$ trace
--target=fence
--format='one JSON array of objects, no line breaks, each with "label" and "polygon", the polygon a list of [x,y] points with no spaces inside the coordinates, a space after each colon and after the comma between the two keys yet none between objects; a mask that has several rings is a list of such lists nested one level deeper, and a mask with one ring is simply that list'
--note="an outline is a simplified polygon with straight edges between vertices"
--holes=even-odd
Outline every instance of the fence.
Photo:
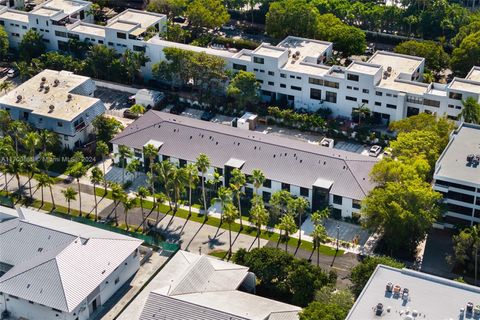
[{"label": "fence", "polygon": [[141,240],[145,243],[149,245],[154,246],[161,248],[166,251],[172,252],[174,253],[180,249],[178,244],[164,241],[159,237],[141,234],[136,232],[130,232],[111,225],[98,222],[82,217],[67,215],[63,213],[57,212],[52,212],[51,214],[58,217],[89,225],[98,228],[136,238]]}]

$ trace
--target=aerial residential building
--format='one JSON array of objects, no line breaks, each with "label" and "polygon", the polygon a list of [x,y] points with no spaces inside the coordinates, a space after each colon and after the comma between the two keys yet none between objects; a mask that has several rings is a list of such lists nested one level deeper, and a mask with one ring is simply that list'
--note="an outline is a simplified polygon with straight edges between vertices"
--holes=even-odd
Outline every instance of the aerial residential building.
[{"label": "aerial residential building", "polygon": [[447,146],[437,161],[434,174],[434,189],[443,194],[447,209],[444,220],[446,226],[452,226],[457,225],[468,226],[480,223],[480,147],[479,143],[480,139],[480,126],[470,124],[462,123],[459,128],[452,133],[449,142]]},{"label": "aerial residential building", "polygon": [[0,108],[8,111],[13,120],[22,120],[28,122],[37,129],[47,129],[59,134],[64,147],[70,149],[78,146],[87,141],[92,129],[92,122],[96,116],[104,113],[105,107],[102,101],[93,97],[96,87],[94,81],[87,77],[76,75],[71,72],[65,71],[45,70],[9,92],[0,98]]},{"label": "aerial residential building", "polygon": [[[314,211],[330,204],[337,216],[349,217],[360,209],[360,202],[374,186],[369,177],[369,172],[378,159],[371,157],[294,140],[223,125],[151,110],[130,125],[112,140],[113,152],[117,154],[119,146],[129,147],[145,168],[149,168],[148,160],[143,156],[143,148],[150,143],[158,148],[158,157],[156,161],[168,160],[181,166],[194,162],[200,153],[205,153],[210,157],[212,167],[208,170],[209,180],[216,169],[223,177],[222,183],[228,187],[232,169],[236,168],[250,176],[255,168],[263,171],[267,179],[258,192],[267,203],[272,193],[279,190],[285,190],[296,196],[306,197]],[[248,197],[253,196],[254,190],[252,183],[246,183],[245,192]]]},{"label": "aerial residential building", "polygon": [[462,100],[472,96],[478,102],[480,98],[480,68],[474,67],[466,78],[455,77],[449,84],[423,83],[422,79],[425,66],[425,57],[416,57],[378,50],[367,62],[353,62],[347,67],[327,65],[333,51],[333,43],[296,37],[288,37],[276,46],[263,44],[254,50],[233,51],[199,47],[163,40],[157,33],[166,31],[167,15],[129,9],[109,20],[106,26],[92,24],[92,17],[89,13],[90,2],[79,0],[50,0],[37,6],[30,13],[5,7],[0,9],[0,24],[6,29],[12,46],[16,47],[27,30],[32,29],[42,34],[48,50],[66,51],[69,38],[96,44],[103,44],[120,52],[127,49],[144,52],[151,60],[141,69],[145,80],[152,79],[152,65],[165,59],[163,48],[174,47],[197,52],[205,52],[225,59],[228,68],[234,71],[243,70],[254,72],[261,87],[261,94],[264,101],[274,100],[312,111],[322,108],[330,108],[335,116],[350,118],[353,110],[362,106],[368,107],[377,121],[386,123],[424,112],[448,117],[456,120],[463,107]]},{"label": "aerial residential building", "polygon": [[479,300],[480,296],[480,289],[474,286],[407,269],[397,269],[382,265],[378,265],[345,320],[375,319],[396,320],[406,320],[423,319],[428,320],[451,319],[477,319],[480,314]]},{"label": "aerial residential building", "polygon": [[140,268],[138,249],[142,242],[136,239],[24,208],[15,211],[1,208],[0,213],[0,314],[7,319],[49,319],[82,320],[91,319],[101,308]]},{"label": "aerial residential building", "polygon": [[204,255],[199,255],[184,251],[178,251],[152,281],[153,285],[146,288],[150,290],[148,298],[132,302],[130,310],[127,308],[125,313],[119,316],[119,320],[128,320],[132,319],[149,320],[163,319],[176,320],[194,319],[199,320],[298,320],[299,307],[261,297],[247,292],[255,291],[255,275],[248,271],[247,267],[223,261]]}]

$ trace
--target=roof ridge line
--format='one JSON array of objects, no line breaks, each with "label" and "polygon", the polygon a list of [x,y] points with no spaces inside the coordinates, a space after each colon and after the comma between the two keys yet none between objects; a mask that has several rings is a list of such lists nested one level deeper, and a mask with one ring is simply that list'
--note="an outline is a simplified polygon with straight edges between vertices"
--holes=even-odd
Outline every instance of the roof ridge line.
[{"label": "roof ridge line", "polygon": [[[65,288],[63,283],[63,279],[61,275],[61,273],[59,269],[57,258],[57,257],[58,256],[54,257],[55,263],[55,267],[56,265],[58,275],[60,279],[61,287],[65,304],[67,308],[67,310],[65,311],[69,312],[71,311],[69,307],[69,306],[65,292]],[[60,251],[63,252],[63,251],[64,250]],[[77,238],[79,238],[78,236]]]},{"label": "roof ridge line", "polygon": [[[117,136],[111,139],[111,141],[113,141],[117,139],[126,137],[137,132],[139,132],[149,128],[153,127],[158,124],[162,122],[167,121],[165,119],[161,118],[158,114],[154,112],[154,113],[160,120],[159,122],[155,122],[155,123],[140,129],[133,132],[127,133],[126,134],[121,136]],[[119,134],[124,133],[124,131],[123,131]],[[130,125],[134,123],[135,121],[130,124]]]},{"label": "roof ridge line", "polygon": [[355,181],[364,195],[366,196],[367,194],[358,180],[356,176],[353,172],[353,171],[349,166],[347,161],[346,163],[346,167],[347,165],[348,169],[352,175]]}]

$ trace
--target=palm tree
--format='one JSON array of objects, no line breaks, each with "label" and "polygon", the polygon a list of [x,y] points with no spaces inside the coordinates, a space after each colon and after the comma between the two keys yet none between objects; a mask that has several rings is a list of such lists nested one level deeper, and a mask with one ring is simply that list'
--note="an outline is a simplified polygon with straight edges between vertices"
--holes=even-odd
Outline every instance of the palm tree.
[{"label": "palm tree", "polygon": [[18,120],[14,120],[16,121],[11,122],[9,128],[15,142],[15,147],[16,155],[18,155],[18,145],[20,141],[28,130],[28,127],[25,122]]},{"label": "palm tree", "polygon": [[0,91],[4,91],[5,95],[6,94],[8,90],[12,87],[12,83],[9,81],[2,81],[4,82],[0,83]]},{"label": "palm tree", "polygon": [[262,186],[266,179],[266,178],[262,171],[258,169],[254,169],[252,172],[252,174],[251,179],[255,189],[255,194],[258,194],[258,189]]},{"label": "palm tree", "polygon": [[17,181],[18,190],[17,191],[20,197],[21,184],[20,183],[20,174],[21,172],[22,174],[24,165],[22,160],[18,157],[14,157],[8,164],[7,173],[16,177]]},{"label": "palm tree", "polygon": [[7,110],[1,109],[0,110],[0,131],[3,137],[5,137],[7,134],[8,129],[10,124],[12,120],[11,119],[10,114]]},{"label": "palm tree", "polygon": [[143,202],[145,198],[149,196],[150,194],[148,188],[142,186],[140,187],[139,187],[137,192],[137,196],[140,200],[140,203],[142,215],[142,226],[144,232],[146,229],[145,225],[146,225]]},{"label": "palm tree", "polygon": [[320,224],[324,219],[328,218],[330,214],[329,209],[328,207],[327,207],[320,211],[318,211],[318,210],[311,214],[310,219],[313,225],[315,226]]},{"label": "palm tree", "polygon": [[68,188],[61,190],[61,191],[65,198],[67,202],[68,206],[68,214],[70,214],[71,209],[71,201],[75,201],[76,199],[77,192],[71,187],[68,187]]},{"label": "palm tree", "polygon": [[250,210],[250,220],[257,228],[257,240],[258,248],[260,248],[260,242],[261,228],[262,226],[267,224],[269,219],[269,214],[267,210],[265,208],[263,200],[257,195],[255,195],[252,200],[252,207]]},{"label": "palm tree", "polygon": [[149,159],[149,165],[150,173],[152,177],[151,182],[151,189],[150,191],[152,195],[155,194],[154,183],[155,182],[154,177],[154,173],[153,169],[154,167],[154,160],[155,158],[158,154],[158,150],[155,146],[151,144],[146,144],[148,145],[144,146],[143,153],[144,157]]},{"label": "palm tree", "polygon": [[206,198],[205,189],[205,176],[210,166],[210,160],[209,158],[206,154],[202,153],[197,157],[196,161],[196,165],[198,169],[198,170],[201,174],[202,197],[203,198],[204,210],[204,214],[205,222],[208,218],[208,211]]},{"label": "palm tree", "polygon": [[184,168],[173,167],[168,184],[168,188],[171,192],[174,204],[173,211],[173,216],[175,216],[178,209],[179,203],[181,196],[182,192],[184,191],[186,186],[188,182],[187,179],[188,179],[187,174]]},{"label": "palm tree", "polygon": [[114,203],[115,225],[118,226],[118,220],[117,211],[118,203],[122,198],[124,193],[122,187],[117,183],[111,183],[110,187],[112,192],[112,198],[114,202]]},{"label": "palm tree", "polygon": [[59,136],[55,133],[52,131],[44,129],[39,132],[39,138],[40,144],[44,153],[47,152],[47,148],[52,148],[58,145],[59,143]]},{"label": "palm tree", "polygon": [[220,202],[221,208],[221,215],[220,224],[222,223],[224,210],[226,209],[226,206],[232,203],[232,191],[231,189],[227,187],[221,186],[218,191],[217,196],[213,201]]},{"label": "palm tree", "polygon": [[44,152],[42,151],[39,155],[39,159],[41,164],[43,168],[44,173],[47,173],[49,169],[53,164],[55,160],[55,157],[53,153],[51,152]]},{"label": "palm tree", "polygon": [[192,189],[197,185],[198,181],[198,171],[197,167],[193,164],[186,164],[188,165],[184,168],[186,175],[186,180],[188,188],[189,213],[188,218],[192,217],[191,216],[192,202]]},{"label": "palm tree", "polygon": [[230,187],[233,191],[237,199],[237,203],[239,215],[240,223],[240,228],[242,231],[243,227],[241,208],[241,199],[242,189],[246,183],[246,179],[245,175],[238,169],[236,168],[232,170],[231,174],[230,183]]},{"label": "palm tree", "polygon": [[320,224],[316,225],[315,225],[314,229],[311,236],[312,236],[314,244],[313,249],[317,251],[317,268],[319,265],[319,259],[321,243],[324,243],[327,238],[327,234],[326,230],[324,226]]},{"label": "palm tree", "polygon": [[362,117],[363,119],[367,118],[371,113],[371,111],[364,103],[357,108],[354,108],[352,111],[353,115],[358,115],[359,122],[358,120],[358,126],[360,126]]},{"label": "palm tree", "polygon": [[26,134],[23,140],[23,143],[26,149],[28,149],[30,153],[30,156],[34,162],[36,150],[40,145],[40,137],[38,133],[34,131],[31,131]]},{"label": "palm tree", "polygon": [[[101,157],[102,161],[103,171],[103,176],[107,175],[106,174],[105,160],[106,158],[109,154],[109,149],[108,144],[103,141],[98,141],[96,144],[96,155]],[[105,178],[104,182],[104,186],[105,194],[107,193],[107,181]]]},{"label": "palm tree", "polygon": [[162,162],[154,164],[154,170],[156,173],[157,178],[160,183],[164,186],[165,194],[169,202],[170,208],[171,211],[172,209],[172,196],[170,190],[171,186],[170,181],[172,175],[172,171],[176,168],[170,161],[166,160],[162,161]]},{"label": "palm tree", "polygon": [[[282,233],[282,230],[284,234],[285,246],[285,252],[288,252],[288,244],[289,236],[297,231],[297,227],[293,216],[289,214],[284,214],[280,219],[280,223],[276,226]],[[281,238],[282,234],[280,234]]]},{"label": "palm tree", "polygon": [[135,199],[130,199],[125,193],[122,197],[121,201],[123,205],[124,209],[124,216],[126,229],[127,231],[129,230],[128,219],[128,213],[135,205]]},{"label": "palm tree", "polygon": [[138,170],[139,169],[141,164],[139,160],[137,159],[133,159],[127,164],[126,169],[126,171],[133,175],[133,179],[136,179],[136,174]]},{"label": "palm tree", "polygon": [[96,191],[96,186],[101,183],[103,182],[104,178],[102,170],[95,166],[91,171],[90,177],[90,181],[93,185],[95,208],[95,219],[93,220],[97,221],[98,219],[98,205]]},{"label": "palm tree", "polygon": [[121,164],[122,170],[122,184],[126,183],[125,182],[125,164],[127,161],[127,159],[132,157],[132,151],[127,147],[122,145],[120,146],[119,147],[119,151],[117,155],[119,156],[119,160]]},{"label": "palm tree", "polygon": [[87,167],[82,163],[84,162],[71,162],[68,169],[67,168],[67,173],[71,176],[76,179],[78,188],[79,204],[79,215],[81,218],[82,214],[82,202],[81,191],[80,178],[84,176],[85,175],[87,171]]},{"label": "palm tree", "polygon": [[28,172],[28,180],[29,188],[30,198],[33,198],[32,188],[31,184],[31,180],[32,180],[34,175],[39,171],[37,167],[37,165],[35,161],[33,161],[33,158],[30,158],[23,163],[23,169],[27,174]]},{"label": "palm tree", "polygon": [[228,203],[225,207],[223,211],[223,217],[224,221],[228,224],[229,228],[229,245],[228,260],[229,260],[232,254],[232,240],[231,227],[235,220],[238,216],[238,210],[232,203]]},{"label": "palm tree", "polygon": [[140,115],[145,113],[146,109],[143,105],[138,104],[134,104],[129,108],[130,112],[134,114],[134,115],[138,117]]},{"label": "palm tree", "polygon": [[44,200],[44,189],[45,187],[49,187],[53,184],[53,180],[51,177],[44,173],[42,173],[36,175],[37,185],[37,189],[40,188],[41,190],[41,205],[43,208]]},{"label": "palm tree", "polygon": [[3,173],[5,181],[4,188],[5,191],[8,191],[8,176],[7,178],[8,167],[10,160],[10,159],[14,153],[14,151],[10,137],[5,137],[0,140],[0,154],[2,155],[2,159],[0,159],[0,171]]},{"label": "palm tree", "polygon": [[299,242],[301,242],[301,234],[302,230],[301,229],[302,219],[303,215],[305,212],[309,207],[309,202],[303,197],[297,197],[299,198],[294,198],[290,200],[288,204],[289,210],[292,214],[293,215],[297,215],[299,220],[298,219],[299,233]]},{"label": "palm tree", "polygon": [[459,114],[463,121],[468,123],[479,124],[480,122],[480,104],[472,97],[468,97],[467,99],[462,101],[463,105],[462,111]]}]

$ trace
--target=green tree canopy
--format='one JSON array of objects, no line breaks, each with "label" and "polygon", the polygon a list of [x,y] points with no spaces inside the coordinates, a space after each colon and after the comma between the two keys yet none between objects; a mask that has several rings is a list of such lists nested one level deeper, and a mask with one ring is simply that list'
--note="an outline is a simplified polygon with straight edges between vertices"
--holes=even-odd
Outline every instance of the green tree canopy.
[{"label": "green tree canopy", "polygon": [[283,0],[271,3],[269,10],[266,16],[266,29],[267,33],[276,38],[283,38],[287,36],[299,36],[311,38],[315,37],[317,32],[316,28],[320,14],[315,6],[311,3],[304,0]]},{"label": "green tree canopy", "polygon": [[113,118],[102,115],[96,117],[92,123],[95,129],[98,140],[108,143],[119,131],[123,129],[123,125],[117,120]]},{"label": "green tree canopy", "polygon": [[227,89],[227,95],[232,97],[236,99],[237,103],[243,108],[250,104],[257,102],[259,98],[259,90],[260,86],[256,79],[255,73],[247,72],[242,70],[238,73],[237,73],[230,83]]},{"label": "green tree canopy", "polygon": [[453,254],[447,257],[448,262],[455,267],[460,268],[469,272],[473,272],[475,268],[475,254],[478,250],[480,246],[480,233],[477,226],[473,226],[462,230],[456,235],[452,236],[453,244]]},{"label": "green tree canopy", "polygon": [[395,157],[415,158],[419,157],[423,157],[428,161],[430,168],[434,168],[437,159],[443,149],[441,147],[441,141],[438,135],[431,131],[423,130],[415,130],[410,132],[398,134],[397,139],[391,142],[391,146]]},{"label": "green tree canopy", "polygon": [[396,46],[394,50],[398,53],[403,54],[424,57],[426,60],[426,67],[431,70],[435,71],[437,73],[448,67],[449,63],[449,56],[444,50],[442,46],[433,41],[421,41],[409,40],[411,41],[406,41]]},{"label": "green tree canopy", "polygon": [[480,124],[480,105],[477,101],[477,100],[472,97],[468,97],[468,98],[462,101],[463,107],[460,116],[464,122],[472,123],[476,124]]},{"label": "green tree canopy", "polygon": [[175,17],[183,14],[187,5],[187,0],[153,0],[148,3],[147,7],[147,11],[166,14],[170,20]]},{"label": "green tree canopy", "polygon": [[0,59],[3,60],[6,58],[8,52],[9,46],[8,34],[7,33],[3,27],[0,27]]},{"label": "green tree canopy", "polygon": [[404,268],[404,264],[397,261],[390,257],[382,256],[367,256],[361,263],[357,265],[353,268],[351,273],[350,278],[352,282],[352,291],[357,297],[361,292],[373,273],[377,266],[380,264],[396,268]]},{"label": "green tree canopy", "polygon": [[193,28],[198,30],[201,28],[213,29],[221,26],[227,22],[230,18],[226,8],[222,0],[194,0],[188,4],[186,11],[186,15],[188,19],[189,23]]},{"label": "green tree canopy", "polygon": [[46,49],[45,43],[43,42],[43,38],[41,34],[37,32],[30,28],[24,35],[20,43],[19,48],[19,52],[21,59],[30,62],[34,58],[36,58],[45,53]]},{"label": "green tree canopy", "polygon": [[432,189],[429,183],[418,180],[408,180],[401,183],[395,182],[387,182],[384,187],[378,187],[371,191],[362,204],[362,222],[365,228],[371,231],[382,232],[382,242],[385,251],[392,255],[405,256],[410,256],[414,251],[419,242],[423,240],[432,225],[440,215],[441,209],[440,202],[442,195]]},{"label": "green tree canopy", "polygon": [[316,320],[320,319],[325,320],[344,320],[353,304],[354,298],[351,292],[346,289],[336,289],[332,287],[325,286],[316,293],[315,300],[304,309],[300,315],[300,320]]},{"label": "green tree canopy", "polygon": [[427,161],[423,158],[417,158],[403,158],[399,161],[389,158],[385,158],[375,164],[370,173],[370,177],[372,181],[382,186],[389,182],[399,182],[418,179],[422,180],[426,180],[431,169]]},{"label": "green tree canopy", "polygon": [[480,31],[470,34],[463,39],[458,47],[453,50],[451,60],[451,66],[454,73],[460,76],[465,76],[470,70],[473,66],[480,64]]}]

